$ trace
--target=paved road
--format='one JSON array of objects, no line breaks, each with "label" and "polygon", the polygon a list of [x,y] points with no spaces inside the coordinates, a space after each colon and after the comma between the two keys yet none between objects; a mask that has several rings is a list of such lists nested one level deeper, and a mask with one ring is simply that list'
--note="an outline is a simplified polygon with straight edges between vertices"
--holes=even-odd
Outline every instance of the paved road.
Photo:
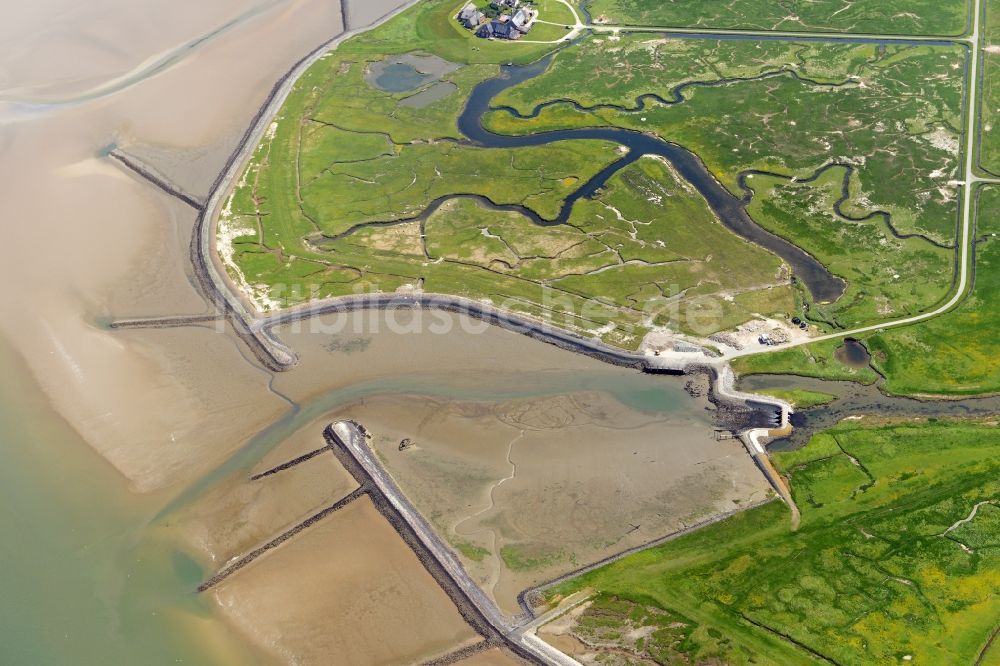
[{"label": "paved road", "polygon": [[925,42],[943,44],[967,41],[965,37],[889,34],[800,31],[776,31],[754,30],[652,26],[596,24],[592,24],[587,27],[597,33],[634,32],[652,32],[682,35],[713,36],[725,37],[734,36],[750,38],[757,37],[771,39],[777,38],[840,41],[874,41],[890,43],[900,43]]}]

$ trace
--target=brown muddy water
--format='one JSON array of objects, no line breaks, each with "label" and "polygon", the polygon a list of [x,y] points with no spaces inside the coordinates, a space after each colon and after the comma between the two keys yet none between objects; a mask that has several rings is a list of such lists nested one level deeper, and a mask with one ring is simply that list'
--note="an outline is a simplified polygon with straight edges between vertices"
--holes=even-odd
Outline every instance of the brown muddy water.
[{"label": "brown muddy water", "polygon": [[851,368],[867,368],[871,362],[871,357],[866,347],[859,340],[852,338],[846,338],[841,346],[835,350],[834,355],[837,360]]}]

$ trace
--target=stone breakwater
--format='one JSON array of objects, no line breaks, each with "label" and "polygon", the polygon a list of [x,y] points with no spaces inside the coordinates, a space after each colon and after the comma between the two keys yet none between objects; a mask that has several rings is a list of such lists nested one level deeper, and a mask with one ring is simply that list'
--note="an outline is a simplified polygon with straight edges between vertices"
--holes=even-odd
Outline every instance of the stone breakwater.
[{"label": "stone breakwater", "polygon": [[262,546],[254,550],[224,567],[210,578],[197,587],[198,592],[203,592],[215,586],[266,553],[292,538],[304,530],[351,503],[365,494],[370,494],[370,486],[362,485],[332,505],[313,515]]},{"label": "stone breakwater", "polygon": [[204,203],[194,196],[184,191],[178,186],[171,182],[168,178],[153,167],[126,153],[117,147],[108,152],[109,157],[116,160],[126,168],[149,182],[164,192],[181,200],[196,210],[201,211],[204,207]]}]

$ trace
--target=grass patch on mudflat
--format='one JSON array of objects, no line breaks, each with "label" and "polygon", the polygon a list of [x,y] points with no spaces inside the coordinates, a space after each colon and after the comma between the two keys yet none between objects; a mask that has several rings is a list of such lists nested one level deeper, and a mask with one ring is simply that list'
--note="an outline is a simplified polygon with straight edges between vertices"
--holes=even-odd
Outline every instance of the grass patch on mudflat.
[{"label": "grass patch on mudflat", "polygon": [[[914,663],[973,663],[1000,617],[1000,599],[993,593],[1000,582],[1000,549],[992,546],[1000,535],[990,501],[1000,496],[1000,431],[996,425],[953,422],[863,427],[847,423],[814,437],[803,450],[774,456],[776,464],[788,475],[803,518],[799,532],[789,531],[787,510],[778,503],[769,504],[664,545],[639,553],[562,585],[552,592],[558,597],[587,587],[599,593],[598,611],[608,598],[625,600],[641,608],[606,614],[605,635],[647,624],[641,616],[655,612],[671,613],[684,628],[686,638],[673,643],[692,661],[719,660],[726,663],[822,663],[821,656],[843,664],[896,664],[909,654]],[[643,657],[648,656],[630,640],[607,641]],[[954,529],[980,503],[985,503],[973,519]],[[979,549],[961,541],[960,536],[982,545]]]},{"label": "grass patch on mudflat", "polygon": [[499,554],[506,567],[512,571],[531,571],[552,565],[567,558],[566,554],[561,551],[547,549],[536,544],[507,544],[502,547]]},{"label": "grass patch on mudflat", "polygon": [[467,542],[462,541],[453,543],[456,550],[465,557],[475,562],[480,562],[490,555],[490,551],[480,546]]},{"label": "grass patch on mudflat", "polygon": [[969,14],[969,3],[965,0],[856,0],[847,4],[836,0],[817,0],[801,3],[784,3],[765,0],[732,0],[728,2],[665,2],[661,0],[591,0],[587,5],[596,22],[617,24],[726,29],[857,33],[958,36],[966,31]]},{"label": "grass patch on mudflat", "polygon": [[886,331],[867,339],[866,343],[871,351],[874,365],[886,376],[885,389],[898,394],[970,395],[1000,392],[1000,267],[1000,188],[983,185],[976,212],[975,282],[967,296],[954,311],[920,324]]},{"label": "grass patch on mudflat", "polygon": [[[759,223],[816,256],[851,283],[847,294],[832,304],[816,304],[815,321],[850,327],[928,308],[945,296],[952,278],[947,246],[954,245],[959,193],[954,182],[959,166],[964,55],[962,48],[672,39],[646,35],[624,35],[619,38],[590,38],[560,52],[547,72],[499,95],[486,123],[493,131],[516,134],[563,128],[608,125],[649,132],[683,145],[701,157],[715,176],[734,193],[741,196],[740,175],[754,169],[777,176],[756,175],[748,181],[756,193],[750,212]],[[847,167],[829,167],[835,163],[853,167],[847,199],[837,207]]]}]

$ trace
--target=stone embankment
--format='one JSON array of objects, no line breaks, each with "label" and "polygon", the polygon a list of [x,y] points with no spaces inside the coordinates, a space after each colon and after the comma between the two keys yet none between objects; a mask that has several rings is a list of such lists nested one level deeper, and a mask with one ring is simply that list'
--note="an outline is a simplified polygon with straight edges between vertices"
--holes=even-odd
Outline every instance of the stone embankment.
[{"label": "stone embankment", "polygon": [[108,152],[109,157],[116,160],[126,168],[149,182],[162,191],[184,202],[196,210],[201,211],[205,205],[203,201],[184,191],[178,186],[171,182],[168,178],[153,167],[128,154],[117,147]]},{"label": "stone embankment", "polygon": [[288,469],[305,462],[323,453],[326,453],[329,449],[325,446],[294,458],[262,472],[251,476],[249,481],[255,481],[272,475]]},{"label": "stone embankment", "polygon": [[459,648],[439,657],[423,662],[420,666],[449,666],[463,661],[477,654],[500,646],[489,640],[485,640]]},{"label": "stone embankment", "polygon": [[206,298],[229,317],[235,331],[248,345],[264,366],[274,371],[285,371],[298,361],[291,349],[262,329],[262,324],[254,310],[231,285],[215,258],[214,237],[216,219],[233,185],[237,180],[296,82],[308,68],[341,42],[363,31],[385,22],[414,5],[414,1],[408,2],[369,25],[357,27],[350,25],[350,17],[342,7],[345,32],[321,44],[291,66],[287,72],[276,82],[255,114],[243,135],[212,185],[204,206],[200,207],[190,246],[191,260],[198,286]]},{"label": "stone embankment", "polygon": [[670,542],[686,535],[727,519],[742,512],[759,507],[774,501],[772,497],[741,506],[730,511],[718,514],[706,519],[692,524],[674,532],[631,548],[593,563],[586,565],[539,585],[534,586],[523,591],[518,595],[518,602],[525,614],[530,617],[536,617],[534,608],[538,606],[544,592],[562,583],[600,568],[636,553]]},{"label": "stone embankment", "polygon": [[182,327],[223,320],[225,315],[214,313],[199,315],[183,315],[162,317],[136,318],[114,320],[108,324],[111,329],[163,328]]},{"label": "stone embankment", "polygon": [[213,576],[198,586],[197,591],[203,592],[211,588],[249,564],[262,555],[280,545],[314,524],[318,522],[364,495],[371,492],[370,485],[362,485],[332,505],[320,511],[288,530],[269,542],[227,565]]}]

